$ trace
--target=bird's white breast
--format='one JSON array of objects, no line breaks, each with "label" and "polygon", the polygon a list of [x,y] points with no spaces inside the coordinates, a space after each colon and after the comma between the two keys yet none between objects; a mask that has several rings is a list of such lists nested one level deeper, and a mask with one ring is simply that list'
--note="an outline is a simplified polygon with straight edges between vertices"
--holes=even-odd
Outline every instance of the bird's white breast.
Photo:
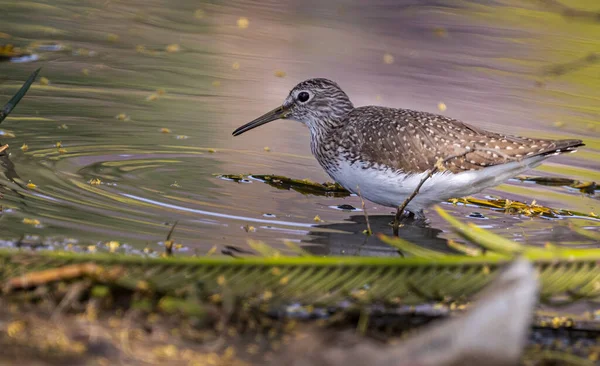
[{"label": "bird's white breast", "polygon": [[[423,184],[418,195],[412,200],[407,209],[413,212],[418,212],[431,205],[455,197],[460,197],[476,193],[486,188],[497,185],[514,176],[539,164],[545,157],[536,157],[517,162],[512,162],[474,171],[468,171],[455,174],[448,171],[436,173]],[[393,207],[398,207],[414,190],[427,173],[407,174],[387,167],[375,166],[364,168],[364,164],[359,162],[353,164],[347,161],[340,161],[337,165],[337,169],[328,172],[333,179],[347,189],[354,193],[359,193],[365,199],[384,206]]]}]

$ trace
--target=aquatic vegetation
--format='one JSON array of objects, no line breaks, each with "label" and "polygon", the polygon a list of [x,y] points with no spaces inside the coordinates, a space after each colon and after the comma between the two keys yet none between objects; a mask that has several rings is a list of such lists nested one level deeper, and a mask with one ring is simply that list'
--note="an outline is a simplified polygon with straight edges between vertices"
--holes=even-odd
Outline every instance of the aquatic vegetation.
[{"label": "aquatic vegetation", "polygon": [[[23,57],[30,56],[30,53],[23,49],[15,46],[11,44],[7,44],[3,45],[0,45],[0,61],[9,61]],[[4,37],[0,37],[0,39],[2,38]]]},{"label": "aquatic vegetation", "polygon": [[[313,256],[287,257],[264,243],[253,240],[248,244],[263,257],[243,257],[235,259],[218,257],[147,258],[101,254],[88,255],[84,254],[55,252],[34,252],[26,254],[30,272],[60,268],[66,264],[73,265],[92,263],[106,270],[119,268],[120,276],[114,280],[124,286],[136,286],[139,281],[145,281],[150,288],[181,288],[191,281],[201,281],[207,290],[222,287],[226,278],[228,289],[240,295],[270,291],[275,299],[309,302],[334,303],[343,299],[353,290],[368,287],[365,291],[371,301],[396,301],[401,298],[403,303],[412,304],[439,298],[459,298],[472,295],[491,280],[504,263],[518,256],[528,257],[540,271],[541,293],[548,300],[555,296],[599,296],[596,279],[600,274],[600,249],[543,248],[519,244],[472,225],[462,223],[438,208],[438,212],[463,236],[485,250],[478,256],[448,255],[425,249],[398,238],[382,237],[385,241],[411,256],[403,258],[338,257],[317,257]],[[0,251],[6,268],[0,275],[4,279],[10,278],[14,270],[18,270],[18,264],[22,255],[16,252]],[[113,253],[120,247],[119,242],[111,241],[104,245]],[[21,283],[28,283],[27,274],[19,276]],[[169,276],[162,276],[161,271],[167,271]],[[242,270],[245,276],[236,276]],[[553,279],[562,276],[558,283]],[[163,268],[157,272],[151,268]],[[464,279],[456,282],[456,276]],[[420,290],[415,293],[414,286]]]},{"label": "aquatic vegetation", "polygon": [[249,178],[252,178],[260,180],[274,187],[281,189],[292,189],[301,193],[305,194],[328,195],[332,194],[341,197],[350,195],[351,194],[337,183],[320,183],[314,182],[308,179],[295,179],[277,175],[253,175],[231,174],[218,175],[223,178],[230,179],[234,181],[238,181]]},{"label": "aquatic vegetation", "polygon": [[[551,218],[566,216],[597,217],[592,213],[587,213],[561,209],[555,209],[536,204],[535,200],[528,204],[523,202],[514,201],[507,199],[482,199],[471,197],[454,198],[447,201],[453,204],[469,204],[493,209],[514,215],[535,216],[541,216]],[[279,189],[294,190],[303,194],[320,195],[342,197],[348,196],[351,194],[338,184],[329,182],[321,183],[314,182],[307,179],[295,179],[283,176],[271,175],[259,175],[251,174],[247,175],[235,174],[225,174],[219,176],[238,182],[244,179],[252,178],[257,179]],[[578,189],[583,193],[590,194],[594,194],[598,186],[595,182],[583,182],[576,180],[567,178],[545,177],[534,177],[520,176],[515,179],[532,182],[542,185],[565,186]]]}]

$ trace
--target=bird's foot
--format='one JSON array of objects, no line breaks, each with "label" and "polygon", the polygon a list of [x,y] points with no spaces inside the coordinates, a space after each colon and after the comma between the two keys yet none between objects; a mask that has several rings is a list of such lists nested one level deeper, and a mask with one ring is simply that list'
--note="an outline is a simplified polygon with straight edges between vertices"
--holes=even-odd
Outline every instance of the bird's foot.
[{"label": "bird's foot", "polygon": [[416,212],[405,210],[401,212],[397,209],[395,217],[392,223],[393,233],[394,236],[398,236],[399,228],[408,224],[413,225],[424,227],[428,225],[428,221],[425,215],[423,210],[415,211]]},{"label": "bird's foot", "polygon": [[402,210],[401,212],[400,208],[397,208],[396,214],[393,223],[392,222],[393,234],[394,236],[398,236],[399,228],[404,225],[405,222],[408,221],[413,220],[415,217],[415,213],[412,212],[407,210]]}]

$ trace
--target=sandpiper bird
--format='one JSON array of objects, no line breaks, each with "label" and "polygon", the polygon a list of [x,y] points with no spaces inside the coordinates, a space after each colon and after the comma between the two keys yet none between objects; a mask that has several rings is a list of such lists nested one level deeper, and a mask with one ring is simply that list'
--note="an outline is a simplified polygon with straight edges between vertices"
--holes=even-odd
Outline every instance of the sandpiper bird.
[{"label": "sandpiper bird", "polygon": [[574,152],[577,147],[584,145],[580,139],[554,140],[519,137],[490,132],[444,116],[425,112],[376,106],[354,107],[348,96],[335,82],[321,78],[305,80],[293,88],[281,106],[235,130],[234,137],[276,119],[288,119],[298,121],[306,125],[310,132],[312,153],[331,178],[353,193],[359,193],[362,197],[380,205],[397,208],[415,189],[431,168],[443,161],[445,170],[441,170],[425,181],[416,197],[406,206],[406,210],[418,217],[423,217],[423,209],[435,203],[452,198],[470,195],[499,184],[516,175],[538,165],[549,156],[567,152]]}]

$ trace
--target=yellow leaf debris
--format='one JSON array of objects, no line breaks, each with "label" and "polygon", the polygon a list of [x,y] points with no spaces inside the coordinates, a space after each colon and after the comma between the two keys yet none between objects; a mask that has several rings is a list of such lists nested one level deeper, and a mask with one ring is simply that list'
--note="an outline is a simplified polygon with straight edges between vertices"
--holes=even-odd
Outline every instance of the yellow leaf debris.
[{"label": "yellow leaf debris", "polygon": [[247,353],[251,355],[255,355],[258,354],[259,350],[259,346],[256,344],[251,344],[247,346],[246,351]]},{"label": "yellow leaf debris", "polygon": [[119,35],[113,33],[109,33],[108,35],[107,33],[107,40],[111,42],[115,42],[119,40]]},{"label": "yellow leaf debris", "polygon": [[111,241],[107,243],[106,242],[107,248],[108,246],[110,252],[112,253],[116,251],[120,246],[120,243],[117,241]]},{"label": "yellow leaf debris", "polygon": [[175,345],[169,344],[170,345],[163,346],[159,346],[153,349],[153,353],[156,357],[164,359],[172,359],[176,357],[178,353],[178,349]]},{"label": "yellow leaf debris", "polygon": [[63,154],[67,153],[67,150],[64,148],[60,148],[57,150],[59,154]]},{"label": "yellow leaf debris", "polygon": [[264,147],[264,151],[269,152],[271,151],[270,147],[266,146]]},{"label": "yellow leaf debris", "polygon": [[322,220],[319,215],[317,215],[312,219],[316,222],[322,222]]},{"label": "yellow leaf debris", "polygon": [[49,85],[50,83],[49,79],[45,77],[41,77],[39,81],[41,85]]},{"label": "yellow leaf debris", "polygon": [[55,146],[58,148],[61,148],[62,146],[62,142],[58,141],[60,142],[56,142]]},{"label": "yellow leaf debris", "polygon": [[388,53],[385,53],[383,56],[383,62],[386,64],[393,64],[395,60],[394,56]]},{"label": "yellow leaf debris", "polygon": [[443,112],[446,111],[447,107],[445,103],[441,102],[439,102],[437,107],[438,107],[439,110]]},{"label": "yellow leaf debris", "polygon": [[161,133],[165,133],[166,134],[171,133],[171,130],[167,128],[161,128],[160,131]]},{"label": "yellow leaf debris", "polygon": [[95,252],[97,251],[97,247],[94,245],[89,245],[88,247],[87,245],[87,250],[90,252]]},{"label": "yellow leaf debris", "polygon": [[441,27],[435,27],[433,31],[435,35],[441,38],[446,38],[448,35],[448,33],[446,29]]},{"label": "yellow leaf debris", "polygon": [[146,96],[146,101],[154,101],[158,100],[159,96],[157,94],[154,93],[150,94],[147,98]]},{"label": "yellow leaf debris", "polygon": [[214,254],[217,250],[217,246],[215,245],[204,255],[206,256],[210,256]]},{"label": "yellow leaf debris", "polygon": [[232,68],[235,70],[239,70],[240,68],[240,64],[239,62],[235,62],[232,64]]},{"label": "yellow leaf debris", "polygon": [[238,28],[243,29],[244,29],[248,28],[249,24],[249,19],[245,17],[240,17],[239,19],[238,17],[237,24]]},{"label": "yellow leaf debris", "polygon": [[246,232],[255,232],[256,230],[257,229],[253,226],[249,225],[246,225],[243,227]]},{"label": "yellow leaf debris", "polygon": [[282,285],[286,285],[289,281],[289,277],[287,276],[285,276],[281,278],[279,282]]},{"label": "yellow leaf debris", "polygon": [[180,47],[179,44],[171,44],[166,47],[166,51],[169,53],[175,53],[180,51]]},{"label": "yellow leaf debris", "polygon": [[102,181],[98,178],[93,178],[95,179],[91,179],[88,183],[91,185],[101,185],[102,183]]},{"label": "yellow leaf debris", "polygon": [[276,70],[274,73],[275,76],[278,77],[282,78],[286,76],[286,72],[282,70]]},{"label": "yellow leaf debris", "polygon": [[10,323],[9,323],[7,327],[7,333],[9,337],[13,338],[23,331],[25,328],[25,323],[22,321],[14,321]]},{"label": "yellow leaf debris", "polygon": [[26,151],[28,150],[28,146],[27,144],[23,144],[20,149],[25,152]]},{"label": "yellow leaf debris", "polygon": [[123,113],[119,113],[121,114],[118,114],[115,118],[122,121],[129,121],[130,119],[131,118],[127,115]]},{"label": "yellow leaf debris", "polygon": [[65,124],[63,124],[57,127],[60,129],[68,129],[68,126]]},{"label": "yellow leaf debris", "polygon": [[225,350],[223,354],[223,358],[228,359],[232,359],[235,355],[235,350],[232,346],[228,346]]},{"label": "yellow leaf debris", "polygon": [[33,189],[37,188],[37,185],[32,182],[31,181],[30,179],[27,185],[26,184],[27,188]]},{"label": "yellow leaf debris", "polygon": [[205,14],[204,10],[200,9],[198,9],[194,12],[194,16],[196,19],[200,19],[204,18]]},{"label": "yellow leaf debris", "polygon": [[26,218],[24,218],[22,222],[25,224],[32,225],[40,225],[40,221],[36,219]]},{"label": "yellow leaf debris", "polygon": [[226,284],[226,281],[225,276],[221,275],[217,278],[217,284],[220,286],[222,286]]},{"label": "yellow leaf debris", "polygon": [[178,183],[177,181],[176,181],[169,186],[177,188],[181,187]]},{"label": "yellow leaf debris", "polygon": [[210,153],[216,153],[216,150],[212,148],[209,148],[207,151]]},{"label": "yellow leaf debris", "polygon": [[208,297],[212,303],[220,303],[222,299],[222,298],[221,294],[214,294]]}]

